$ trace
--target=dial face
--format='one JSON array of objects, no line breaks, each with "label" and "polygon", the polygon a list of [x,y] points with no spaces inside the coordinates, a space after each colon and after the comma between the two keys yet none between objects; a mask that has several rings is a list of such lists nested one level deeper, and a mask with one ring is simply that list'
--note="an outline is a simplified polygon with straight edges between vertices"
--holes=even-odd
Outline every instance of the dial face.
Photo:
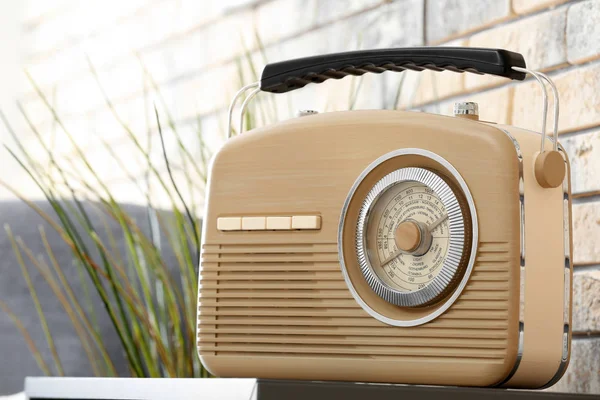
[{"label": "dial face", "polygon": [[387,188],[372,205],[366,224],[366,238],[367,256],[376,275],[389,287],[400,292],[412,292],[422,289],[433,281],[441,271],[448,252],[449,245],[448,218],[444,205],[437,193],[423,183],[414,181],[402,181]]},{"label": "dial face", "polygon": [[432,170],[414,167],[407,167],[392,172],[381,178],[371,189],[365,198],[358,217],[356,242],[356,248],[360,269],[367,282],[374,292],[388,302],[400,306],[414,307],[428,305],[442,298],[455,287],[466,266],[466,257],[470,252],[470,246],[465,244],[465,237],[469,237],[470,220],[461,205],[460,194],[455,193],[443,176]]},{"label": "dial face", "polygon": [[[436,193],[430,188],[422,183],[413,181],[404,181],[391,186],[374,202],[367,223],[367,254],[374,271],[381,280],[392,289],[403,292],[414,292],[430,284],[440,272],[447,254],[449,245],[448,220],[444,205]],[[410,248],[403,248],[403,235],[410,235],[411,231],[402,230],[401,224],[415,223],[420,231],[417,236],[431,235],[430,243],[423,243],[427,247],[411,253]],[[431,229],[432,223],[437,225]],[[429,239],[422,237],[421,240]]]}]

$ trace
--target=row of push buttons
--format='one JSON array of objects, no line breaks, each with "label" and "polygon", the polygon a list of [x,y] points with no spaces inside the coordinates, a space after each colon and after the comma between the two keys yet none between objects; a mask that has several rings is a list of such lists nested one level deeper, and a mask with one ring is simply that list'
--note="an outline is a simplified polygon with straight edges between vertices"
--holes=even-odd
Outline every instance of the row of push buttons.
[{"label": "row of push buttons", "polygon": [[217,220],[217,229],[221,231],[247,231],[270,230],[317,230],[321,228],[321,217],[317,215],[305,215],[303,216],[256,216],[234,217],[219,217]]}]

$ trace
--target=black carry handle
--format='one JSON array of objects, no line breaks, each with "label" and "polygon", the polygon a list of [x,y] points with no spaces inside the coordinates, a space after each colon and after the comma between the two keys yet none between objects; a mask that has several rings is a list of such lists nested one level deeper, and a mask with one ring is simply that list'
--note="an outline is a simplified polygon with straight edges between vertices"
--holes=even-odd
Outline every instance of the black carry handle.
[{"label": "black carry handle", "polygon": [[321,83],[330,78],[339,79],[349,75],[362,75],[368,72],[379,73],[386,71],[401,71],[408,69],[420,71],[425,69],[429,69],[437,71],[446,70],[461,72],[467,71],[479,74],[489,74],[517,80],[525,80],[526,73],[514,71],[512,67],[526,68],[526,64],[521,54],[501,49],[450,47],[415,47],[410,48],[384,49],[348,52],[302,58],[269,64],[264,69],[261,77],[260,90],[275,93],[283,93],[299,89],[310,83]]}]

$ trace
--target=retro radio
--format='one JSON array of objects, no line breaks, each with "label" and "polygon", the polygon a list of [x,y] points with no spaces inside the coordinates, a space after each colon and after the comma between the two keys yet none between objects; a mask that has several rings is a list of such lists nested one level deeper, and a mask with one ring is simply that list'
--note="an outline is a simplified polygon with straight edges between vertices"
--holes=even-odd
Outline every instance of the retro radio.
[{"label": "retro radio", "polygon": [[[327,80],[373,72],[431,69],[496,75],[521,81],[530,73],[542,86],[541,133],[478,119],[476,103],[457,103],[454,117],[402,111],[382,110],[311,113],[249,132],[229,140],[216,155],[211,166],[204,224],[199,288],[198,349],[203,363],[215,376],[236,377],[538,388],[549,386],[562,376],[570,356],[571,280],[571,219],[569,162],[557,140],[558,97],[553,83],[543,74],[528,70],[521,54],[495,49],[456,48],[410,48],[351,52],[299,59],[267,65],[259,82],[241,89],[230,107],[229,124],[237,99],[245,90],[254,89],[243,101],[240,114],[257,92],[284,93]],[[547,84],[554,94],[554,140],[546,136]]]}]

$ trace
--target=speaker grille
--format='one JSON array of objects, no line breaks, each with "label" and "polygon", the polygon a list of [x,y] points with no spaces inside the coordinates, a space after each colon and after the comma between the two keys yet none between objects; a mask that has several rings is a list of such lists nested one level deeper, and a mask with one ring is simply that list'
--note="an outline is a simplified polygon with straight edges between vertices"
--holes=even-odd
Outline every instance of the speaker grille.
[{"label": "speaker grille", "polygon": [[337,244],[298,244],[252,245],[210,244],[203,246],[201,266],[198,345],[201,355],[295,356],[357,358],[379,358],[405,360],[417,358],[456,359],[467,359],[475,362],[504,363],[508,338],[509,297],[509,261],[508,243],[500,242],[480,243],[473,273],[462,295],[448,311],[435,320],[422,326],[407,328],[392,327],[378,321],[367,314],[354,300],[344,281],[338,259]]}]

